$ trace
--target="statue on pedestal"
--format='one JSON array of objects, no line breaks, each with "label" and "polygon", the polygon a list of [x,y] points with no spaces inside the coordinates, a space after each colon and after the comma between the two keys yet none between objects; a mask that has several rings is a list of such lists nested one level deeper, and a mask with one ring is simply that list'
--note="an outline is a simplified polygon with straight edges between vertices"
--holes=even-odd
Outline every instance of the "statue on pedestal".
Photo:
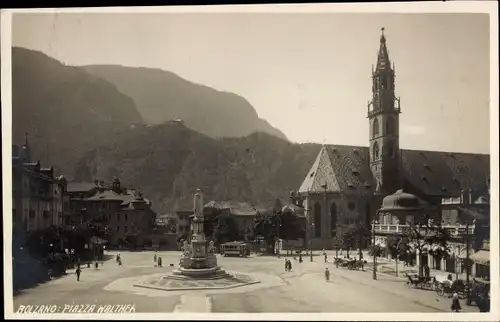
[{"label": "statue on pedestal", "polygon": [[186,256],[190,256],[192,254],[191,245],[186,241],[184,241],[182,249],[183,249],[183,254]]}]

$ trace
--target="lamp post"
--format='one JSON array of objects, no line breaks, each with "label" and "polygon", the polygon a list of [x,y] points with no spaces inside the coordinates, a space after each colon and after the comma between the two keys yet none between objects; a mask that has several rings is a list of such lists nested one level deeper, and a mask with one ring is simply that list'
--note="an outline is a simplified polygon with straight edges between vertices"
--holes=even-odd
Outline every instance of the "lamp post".
[{"label": "lamp post", "polygon": [[469,222],[467,219],[466,224],[466,263],[467,261],[466,270],[466,298],[467,304],[471,304],[470,293],[470,271],[471,265],[470,260],[470,250],[469,252],[470,247]]},{"label": "lamp post", "polygon": [[[311,238],[309,242],[310,246],[310,261],[313,262],[312,244],[312,238]],[[313,221],[311,224],[311,236],[313,236],[314,232],[314,229],[315,225]]]},{"label": "lamp post", "polygon": [[276,212],[277,220],[277,237],[275,245],[278,258],[280,257],[280,233],[281,215],[280,217],[281,212],[279,211]]},{"label": "lamp post", "polygon": [[377,274],[376,269],[377,271],[376,264],[376,256],[375,239],[375,228],[376,220],[373,220],[372,223],[372,247],[373,265],[373,279],[376,280],[377,280]]},{"label": "lamp post", "polygon": [[397,245],[396,252],[396,256],[395,260],[396,266],[395,276],[398,277],[398,266],[399,250],[400,252],[399,247],[399,242]]}]

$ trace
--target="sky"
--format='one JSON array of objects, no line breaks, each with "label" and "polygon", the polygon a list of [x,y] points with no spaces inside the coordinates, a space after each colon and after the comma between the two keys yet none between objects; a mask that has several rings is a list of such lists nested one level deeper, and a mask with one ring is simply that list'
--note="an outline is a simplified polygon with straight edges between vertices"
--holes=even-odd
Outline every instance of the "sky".
[{"label": "sky", "polygon": [[371,70],[376,61],[382,27],[384,27],[391,61],[395,63],[396,81],[396,96],[400,97],[402,113],[400,117],[400,148],[409,149],[490,153],[490,33],[489,17],[485,14],[454,14],[324,13],[138,13],[68,13],[50,14],[16,13],[12,19],[12,45],[39,50],[69,65],[108,64],[157,68],[173,72],[188,80],[243,96],[252,104],[260,116],[285,133],[291,141],[368,146],[367,104],[371,97]]}]

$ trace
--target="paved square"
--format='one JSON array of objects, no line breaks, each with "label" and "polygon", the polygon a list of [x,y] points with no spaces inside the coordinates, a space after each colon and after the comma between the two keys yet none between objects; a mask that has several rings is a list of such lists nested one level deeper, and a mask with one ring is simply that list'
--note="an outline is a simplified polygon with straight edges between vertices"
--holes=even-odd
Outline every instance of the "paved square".
[{"label": "paved square", "polygon": [[[181,291],[167,291],[133,287],[141,277],[143,282],[149,279],[159,281],[161,276],[167,276],[173,269],[169,264],[178,264],[180,252],[163,252],[159,254],[167,267],[159,268],[153,265],[153,252],[121,252],[124,266],[119,266],[112,260],[107,262],[99,269],[83,268],[80,282],[76,282],[76,276],[72,270],[66,276],[24,291],[13,299],[15,312],[22,305],[56,305],[60,307],[73,304],[116,305],[135,304],[135,312],[223,312],[248,313],[271,312],[281,313],[318,312],[449,312],[451,303],[449,299],[441,297],[432,291],[409,289],[405,286],[405,279],[379,273],[378,280],[373,280],[371,271],[352,271],[336,267],[331,263],[325,264],[322,257],[315,257],[313,263],[306,256],[302,264],[292,259],[293,268],[292,272],[284,272],[284,258],[261,256],[246,258],[218,257],[219,263],[226,270],[254,277],[261,282],[252,285],[226,289],[216,289]],[[326,266],[331,272],[330,281],[326,283],[323,273]],[[477,307],[469,307],[462,303],[463,311],[478,312]]]}]

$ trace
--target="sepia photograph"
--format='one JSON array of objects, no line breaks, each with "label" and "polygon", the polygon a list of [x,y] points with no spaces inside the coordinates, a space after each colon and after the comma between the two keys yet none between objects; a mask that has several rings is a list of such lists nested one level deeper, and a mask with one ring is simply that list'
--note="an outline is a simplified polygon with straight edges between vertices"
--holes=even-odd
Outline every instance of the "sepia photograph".
[{"label": "sepia photograph", "polygon": [[136,319],[141,313],[155,313],[140,319],[185,319],[197,313],[205,319],[267,319],[498,320],[498,233],[498,5],[494,2],[447,3],[417,4],[345,5],[280,5],[184,7],[2,10],[2,122],[4,221],[4,280],[6,316],[13,318],[73,318]]}]

